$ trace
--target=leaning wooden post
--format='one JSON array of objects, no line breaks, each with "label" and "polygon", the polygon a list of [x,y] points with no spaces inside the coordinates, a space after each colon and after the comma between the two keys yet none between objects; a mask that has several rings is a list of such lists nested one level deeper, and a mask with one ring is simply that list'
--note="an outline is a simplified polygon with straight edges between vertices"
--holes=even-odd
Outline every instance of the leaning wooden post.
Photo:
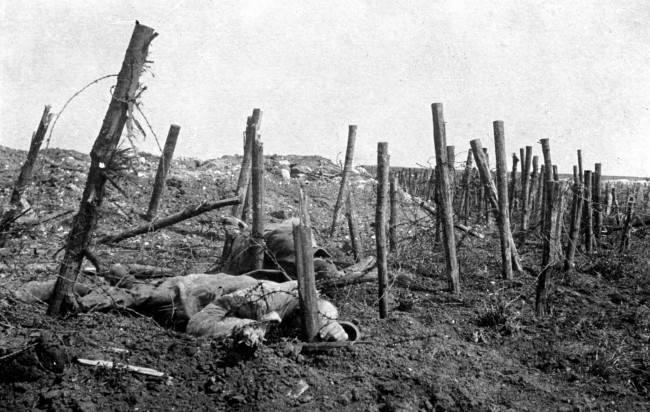
[{"label": "leaning wooden post", "polygon": [[258,135],[254,142],[252,157],[252,207],[253,223],[251,233],[251,257],[253,261],[253,269],[262,269],[264,260],[264,253],[265,249],[263,236],[264,232],[264,168],[263,145]]},{"label": "leaning wooden post", "polygon": [[107,169],[111,166],[111,159],[114,155],[127,119],[129,107],[136,98],[136,93],[140,85],[139,81],[147,56],[150,43],[157,35],[153,29],[136,22],[135,26],[104,120],[101,129],[90,153],[91,163],[85,189],[82,195],[79,211],[75,216],[66,242],[64,258],[60,266],[59,274],[48,310],[48,315],[57,315],[77,310],[78,306],[72,290],[89,244],[90,238],[95,227],[104,195]]},{"label": "leaning wooden post", "polygon": [[[507,168],[505,146],[504,125],[503,121],[493,121],[494,136],[498,199],[498,211],[499,217],[497,220],[501,245],[502,267],[502,276],[505,280],[513,278],[510,244],[508,240],[508,233],[510,230],[510,225],[508,201],[508,189]],[[513,167],[513,180],[516,172],[516,167]],[[513,162],[516,157],[513,153]]]},{"label": "leaning wooden post", "polygon": [[359,232],[357,218],[354,208],[352,194],[349,190],[346,197],[346,213],[345,213],[348,224],[349,231],[351,243],[353,251],[355,263],[361,261],[364,257],[364,251]]},{"label": "leaning wooden post", "polygon": [[380,319],[385,319],[388,315],[388,292],[387,288],[388,270],[386,242],[386,218],[387,204],[389,192],[389,164],[388,143],[384,142],[378,143],[377,162],[377,200],[375,222],[375,233],[377,253],[379,308]]},{"label": "leaning wooden post", "polygon": [[397,195],[397,189],[398,185],[397,181],[397,177],[393,176],[390,180],[390,207],[389,230],[389,248],[391,253],[395,253],[397,249],[397,222],[398,218]]},{"label": "leaning wooden post", "polygon": [[601,163],[595,163],[593,178],[593,193],[592,197],[594,218],[593,217],[594,229],[594,241],[596,247],[600,240],[602,228],[602,201],[600,196],[601,190],[601,181],[602,167]]},{"label": "leaning wooden post", "polygon": [[6,233],[7,235],[12,224],[23,211],[23,205],[21,201],[23,191],[32,178],[33,170],[41,146],[53,115],[50,113],[51,107],[46,105],[40,120],[37,130],[32,136],[27,157],[21,168],[20,173],[14,185],[10,198],[9,207],[0,217],[0,246],[4,242]]},{"label": "leaning wooden post", "polygon": [[334,208],[332,222],[330,230],[330,236],[334,236],[339,212],[343,204],[345,197],[345,193],[347,189],[347,182],[352,168],[357,126],[355,125],[349,125],[348,139],[344,167],[337,199]]},{"label": "leaning wooden post", "polygon": [[561,183],[551,179],[546,181],[546,187],[547,207],[545,211],[546,217],[544,220],[545,224],[543,231],[543,242],[542,271],[537,280],[535,309],[537,317],[542,317],[548,315],[548,294],[552,280],[552,274],[558,263],[559,254],[557,241],[559,240],[562,221],[564,191]]},{"label": "leaning wooden post", "polygon": [[[235,194],[241,201],[232,207],[231,213],[233,217],[245,221],[246,217],[244,211],[250,201],[250,193],[252,166],[252,157],[254,144],[257,133],[261,125],[262,112],[259,108],[255,108],[252,113],[247,119],[247,125],[244,134],[244,149],[239,176]],[[229,264],[230,255],[235,235],[227,232],[221,256],[221,261],[222,267],[227,267]]]},{"label": "leaning wooden post", "polygon": [[574,165],[575,175],[573,189],[573,200],[571,212],[571,218],[569,234],[569,238],[567,246],[564,269],[568,271],[573,269],[575,266],[575,255],[580,238],[580,230],[582,214],[583,190],[580,180],[577,176],[577,167]]},{"label": "leaning wooden post", "polygon": [[[496,219],[500,219],[498,197],[496,188],[492,179],[484,153],[480,139],[475,139],[470,142],[476,165],[477,165],[487,201],[491,204],[492,211]],[[507,230],[506,235],[509,241],[513,269],[519,272],[523,270],[520,259],[511,231]]]},{"label": "leaning wooden post", "polygon": [[592,199],[592,184],[593,180],[591,171],[585,169],[584,174],[584,196],[583,219],[583,227],[584,237],[585,253],[589,254],[593,252],[593,222]]},{"label": "leaning wooden post", "polygon": [[[516,196],[516,178],[517,168],[519,161],[515,153],[512,153],[512,169],[511,174],[510,189],[507,188],[508,196],[508,205],[509,213],[511,216],[514,209]],[[523,164],[524,159],[521,159]],[[498,170],[497,173],[498,176]]]},{"label": "leaning wooden post", "polygon": [[158,211],[160,200],[165,188],[166,177],[170,168],[173,155],[180,130],[180,126],[173,124],[170,127],[165,143],[163,151],[159,161],[157,172],[155,177],[153,189],[147,213],[146,214],[146,220],[151,221],[156,215]]},{"label": "leaning wooden post", "polygon": [[438,213],[441,217],[443,240],[446,258],[446,265],[449,289],[455,294],[460,294],[459,269],[456,251],[453,214],[450,183],[448,166],[448,154],[446,142],[446,135],[442,103],[433,103],[431,107],[433,120],[433,131],[434,145],[436,157],[436,165],[438,169],[439,186],[439,200],[438,204],[439,208]]},{"label": "leaning wooden post", "polygon": [[316,339],[320,326],[318,314],[318,301],[315,283],[315,278],[312,245],[311,241],[312,237],[307,206],[308,199],[300,189],[300,224],[293,223],[293,237],[295,248],[295,256],[297,275],[300,306],[301,306],[303,331],[306,341],[311,342]]},{"label": "leaning wooden post", "polygon": [[532,146],[525,146],[525,159],[522,164],[522,173],[521,180],[522,184],[521,195],[521,240],[522,244],[525,244],[526,232],[528,230],[529,218],[529,175],[531,167],[532,155]]}]

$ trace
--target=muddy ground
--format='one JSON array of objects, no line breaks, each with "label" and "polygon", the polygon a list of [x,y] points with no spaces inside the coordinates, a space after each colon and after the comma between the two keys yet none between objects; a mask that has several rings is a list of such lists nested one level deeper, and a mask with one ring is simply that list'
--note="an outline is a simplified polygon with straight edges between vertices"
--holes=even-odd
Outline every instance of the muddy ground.
[{"label": "muddy ground", "polygon": [[[102,411],[107,410],[306,410],[392,411],[397,410],[607,410],[650,410],[650,237],[644,228],[633,233],[631,251],[622,255],[615,252],[616,234],[608,238],[600,252],[590,258],[579,252],[577,272],[555,274],[551,318],[534,318],[534,285],[541,259],[536,235],[520,250],[527,270],[512,281],[500,280],[499,238],[491,229],[478,225],[486,239],[464,238],[459,251],[462,297],[447,293],[442,249],[435,244],[433,223],[413,206],[402,204],[399,249],[390,259],[398,280],[391,285],[390,319],[378,320],[377,287],[371,283],[352,285],[324,292],[340,309],[342,318],[358,323],[363,335],[355,346],[321,353],[296,355],[297,336],[286,331],[276,330],[251,359],[242,357],[223,342],[193,338],[135,312],[118,308],[106,313],[91,312],[59,319],[45,316],[45,304],[28,305],[14,299],[11,292],[26,281],[53,278],[73,214],[53,216],[77,208],[85,180],[89,156],[66,150],[48,149],[37,166],[34,183],[25,193],[43,224],[22,227],[0,251],[0,410]],[[119,263],[151,264],[172,269],[178,274],[202,272],[218,261],[225,232],[214,218],[228,210],[220,210],[180,223],[176,227],[123,241],[114,246],[97,245],[94,249],[103,266]],[[174,160],[161,211],[163,215],[205,199],[214,200],[232,195],[240,158],[226,157],[205,162],[191,159]],[[143,222],[138,215],[145,212],[158,158],[145,155],[133,163],[134,170],[118,182],[125,194],[110,186],[96,234],[108,234]],[[289,161],[307,164],[316,171],[307,177],[306,190],[311,199],[312,221],[318,240],[332,251],[339,266],[351,263],[343,219],[334,238],[326,236],[338,187],[335,165],[317,157],[292,157]],[[267,216],[293,215],[297,207],[297,181],[283,182],[276,166],[282,156],[266,158]],[[354,191],[365,248],[373,250],[374,186],[357,184]],[[5,205],[26,152],[0,147],[0,204]],[[75,358],[111,360],[155,369],[166,374],[164,378],[152,378],[118,369],[81,366]],[[97,289],[107,285],[101,277],[85,276],[83,282]]]}]

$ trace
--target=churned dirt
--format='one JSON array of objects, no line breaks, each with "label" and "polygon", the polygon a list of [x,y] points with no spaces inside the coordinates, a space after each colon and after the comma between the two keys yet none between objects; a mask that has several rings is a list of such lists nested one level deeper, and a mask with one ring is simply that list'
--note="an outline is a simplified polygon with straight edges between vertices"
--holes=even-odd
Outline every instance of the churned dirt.
[{"label": "churned dirt", "polygon": [[[589,257],[579,254],[576,273],[555,273],[551,317],[539,320],[534,315],[534,287],[541,260],[537,237],[530,235],[530,243],[520,250],[527,270],[512,281],[500,280],[499,236],[490,229],[477,225],[487,238],[464,237],[459,248],[462,294],[459,298],[447,292],[442,248],[435,243],[435,223],[407,202],[401,204],[399,248],[390,258],[395,280],[390,286],[390,319],[378,319],[376,284],[357,284],[323,292],[339,307],[342,318],[357,323],[363,335],[353,347],[312,354],[296,354],[297,337],[283,329],[270,333],[267,342],[250,358],[232,350],[227,343],[192,337],[132,311],[117,308],[107,313],[85,313],[60,319],[45,315],[46,304],[27,305],[12,298],[12,291],[27,281],[53,278],[73,215],[54,216],[68,210],[76,210],[84,186],[89,156],[68,150],[45,149],[35,170],[34,184],[24,194],[43,223],[19,228],[0,251],[0,410],[96,411],[111,410],[258,410],[425,411],[442,410],[606,410],[650,410],[650,254],[650,238],[644,228],[633,233],[631,252],[621,255],[608,245],[618,239],[613,234],[598,254]],[[166,267],[178,274],[199,273],[218,262],[225,232],[214,217],[229,212],[225,209],[205,214],[167,229],[123,241],[115,246],[96,245],[93,249],[104,268],[115,263],[138,263]],[[293,215],[297,208],[298,181],[283,182],[277,163],[282,159],[312,167],[304,187],[311,199],[312,223],[319,241],[331,251],[338,266],[352,263],[344,218],[334,238],[326,236],[338,188],[337,166],[320,157],[267,156],[266,215],[278,219]],[[175,212],[192,203],[229,197],[237,180],[240,157],[225,157],[208,161],[178,159],[173,162],[160,215]],[[117,182],[124,193],[109,186],[96,234],[109,234],[143,222],[138,214],[145,213],[158,160],[153,155],[135,157],[133,170]],[[373,251],[374,185],[357,175],[352,182],[365,249]],[[0,147],[0,204],[5,205],[26,152]],[[111,369],[80,365],[76,358],[99,359],[152,368],[166,374],[161,378],[148,377],[119,368]],[[83,276],[82,282],[97,289],[107,285],[101,277]]]}]

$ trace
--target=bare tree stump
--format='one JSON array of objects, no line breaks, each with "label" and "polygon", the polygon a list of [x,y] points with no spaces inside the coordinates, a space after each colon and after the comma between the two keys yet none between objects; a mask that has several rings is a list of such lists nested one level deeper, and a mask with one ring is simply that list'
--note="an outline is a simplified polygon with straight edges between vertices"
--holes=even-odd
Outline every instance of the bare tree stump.
[{"label": "bare tree stump", "polygon": [[380,318],[385,319],[388,315],[388,292],[387,288],[388,270],[386,243],[386,215],[389,186],[389,164],[388,143],[384,142],[378,143],[377,162],[377,200],[375,222],[375,233],[377,252],[379,310]]},{"label": "bare tree stump", "polygon": [[531,167],[532,155],[532,146],[525,146],[525,159],[522,163],[521,190],[521,243],[525,245],[526,233],[528,229],[529,219],[529,175]]},{"label": "bare tree stump", "polygon": [[[495,147],[496,169],[498,197],[498,211],[499,217],[497,220],[501,246],[502,268],[502,277],[505,279],[512,279],[513,277],[511,253],[508,238],[508,234],[510,231],[510,226],[508,200],[508,187],[507,170],[505,146],[504,125],[503,121],[493,121]],[[516,172],[516,167],[513,167],[513,186],[514,184],[514,176]],[[513,164],[516,157],[513,153]]]},{"label": "bare tree stump", "polygon": [[96,225],[98,214],[104,195],[107,172],[110,168],[128,115],[128,109],[134,100],[139,86],[139,77],[143,70],[151,41],[157,36],[153,29],[136,23],[113,93],[102,127],[90,153],[91,163],[85,189],[82,195],[79,212],[75,215],[65,248],[65,253],[60,269],[53,296],[48,309],[48,315],[58,315],[77,310],[76,299],[73,294],[73,287],[77,277],[93,231]]},{"label": "bare tree stump", "polygon": [[528,198],[528,221],[530,224],[531,217],[538,211],[537,206],[537,196],[539,180],[538,175],[538,164],[539,160],[538,156],[533,156],[532,163],[532,172],[530,180],[530,184]]},{"label": "bare tree stump", "polygon": [[576,171],[576,178],[574,179],[573,192],[573,199],[571,213],[571,220],[569,234],[569,238],[567,246],[565,264],[565,270],[572,270],[575,266],[575,255],[580,238],[580,230],[582,214],[583,193],[583,189],[582,185],[577,177],[577,167],[573,166]]},{"label": "bare tree stump", "polygon": [[586,183],[583,181],[583,165],[582,152],[579,148],[577,151],[578,167],[578,176],[581,184],[582,184]]},{"label": "bare tree stump", "polygon": [[345,197],[345,193],[347,189],[347,182],[352,168],[357,127],[356,125],[349,125],[348,139],[347,144],[345,160],[338,196],[335,204],[330,232],[330,236],[334,236],[339,212],[343,204]]},{"label": "bare tree stump", "polygon": [[446,265],[449,290],[455,294],[460,294],[459,267],[456,252],[452,203],[452,199],[451,182],[448,175],[449,171],[449,166],[448,162],[449,158],[448,153],[442,103],[433,103],[431,107],[433,120],[433,131],[434,145],[436,157],[436,165],[438,169],[439,185],[438,183],[439,191],[438,213],[441,217],[443,241],[446,259]]},{"label": "bare tree stump", "polygon": [[[519,162],[519,158],[517,157],[515,153],[512,153],[512,169],[511,174],[510,189],[507,188],[508,196],[508,206],[509,214],[512,215],[515,206],[516,192],[516,179],[517,167]],[[523,158],[522,161],[523,164]],[[497,173],[498,176],[498,170]]]},{"label": "bare tree stump", "polygon": [[32,178],[33,168],[49,125],[53,116],[50,112],[51,106],[45,105],[37,130],[33,135],[31,139],[30,146],[26,159],[21,168],[21,170],[12,190],[8,209],[0,217],[0,246],[4,243],[6,236],[10,230],[13,223],[23,212],[23,205],[21,201],[23,191]]},{"label": "bare tree stump", "polygon": [[167,136],[162,154],[159,161],[157,172],[155,177],[153,189],[147,213],[146,214],[146,220],[151,221],[156,215],[158,211],[160,200],[165,188],[166,177],[170,168],[173,155],[180,130],[180,126],[176,125],[171,125]]}]

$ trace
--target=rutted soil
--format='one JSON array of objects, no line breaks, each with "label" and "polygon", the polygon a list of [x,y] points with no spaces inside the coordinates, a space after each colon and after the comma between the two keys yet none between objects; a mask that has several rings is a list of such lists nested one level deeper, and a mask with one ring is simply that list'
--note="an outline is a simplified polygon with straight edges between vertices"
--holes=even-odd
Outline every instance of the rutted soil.
[{"label": "rutted soil", "polygon": [[[90,312],[57,320],[45,315],[45,304],[29,305],[15,300],[10,292],[27,281],[54,277],[72,214],[54,217],[65,210],[77,208],[89,161],[85,154],[51,148],[41,154],[48,159],[36,165],[34,183],[24,195],[44,223],[21,228],[0,252],[0,410],[309,410],[650,410],[650,276],[649,239],[644,228],[634,233],[631,253],[621,256],[609,248],[592,257],[579,256],[577,273],[555,275],[552,318],[537,320],[533,314],[535,280],[541,259],[534,243],[520,250],[527,270],[509,282],[500,279],[498,235],[483,227],[487,239],[465,238],[459,250],[463,293],[461,299],[447,293],[442,250],[434,241],[434,223],[406,201],[401,208],[400,245],[391,261],[396,280],[391,286],[390,319],[378,320],[376,284],[368,283],[347,286],[328,292],[328,297],[340,308],[342,318],[358,323],[363,335],[355,346],[316,354],[296,355],[295,336],[276,331],[252,358],[243,358],[224,342],[193,338],[132,311],[116,309],[107,313]],[[228,212],[223,209],[189,220],[168,229],[130,239],[112,247],[98,245],[93,249],[103,266],[119,263],[140,263],[167,267],[181,274],[202,272],[219,260],[224,233],[214,216]],[[231,196],[238,175],[239,157],[225,157],[205,162],[182,158],[174,161],[161,209],[162,216],[205,199],[214,200]],[[310,198],[312,223],[319,241],[333,253],[338,264],[352,263],[343,218],[334,239],[326,236],[339,183],[336,166],[322,158],[293,156],[287,160],[312,167],[305,188]],[[138,214],[145,212],[158,158],[143,154],[126,178],[116,182],[127,196],[110,186],[96,234],[113,233],[142,222]],[[291,216],[297,208],[297,182],[283,182],[276,163],[287,156],[266,157],[267,216]],[[374,195],[372,182],[357,178],[354,192],[365,249],[373,250]],[[0,146],[0,204],[5,205],[25,153]],[[77,358],[109,360],[153,368],[169,376],[155,379],[123,370],[81,366]],[[102,277],[84,276],[83,282],[97,289],[107,284]]]}]

